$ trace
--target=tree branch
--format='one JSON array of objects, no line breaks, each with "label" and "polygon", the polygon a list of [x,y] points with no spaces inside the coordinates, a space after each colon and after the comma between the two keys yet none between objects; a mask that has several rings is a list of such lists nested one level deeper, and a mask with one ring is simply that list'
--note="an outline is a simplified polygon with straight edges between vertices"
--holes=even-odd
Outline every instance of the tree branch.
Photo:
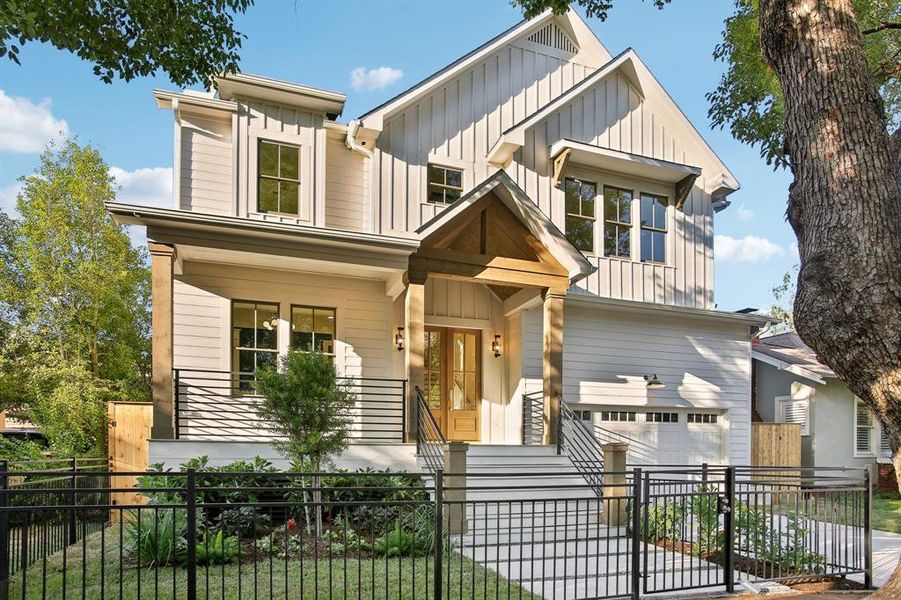
[{"label": "tree branch", "polygon": [[875,27],[861,31],[862,35],[867,35],[879,32],[884,30],[891,29],[901,29],[901,23],[890,22],[886,21],[882,21]]}]

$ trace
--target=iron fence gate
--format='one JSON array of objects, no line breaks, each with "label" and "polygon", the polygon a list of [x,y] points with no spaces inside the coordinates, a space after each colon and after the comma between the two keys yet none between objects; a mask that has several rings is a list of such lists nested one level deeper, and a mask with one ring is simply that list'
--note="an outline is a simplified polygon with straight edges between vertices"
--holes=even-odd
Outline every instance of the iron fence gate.
[{"label": "iron fence gate", "polygon": [[[631,597],[698,588],[732,590],[738,582],[859,576],[867,586],[871,584],[869,475],[864,470],[732,467],[635,469],[599,472],[588,482],[579,471],[498,473],[492,470],[437,474],[252,472],[235,468],[226,471],[137,472],[143,502],[124,506],[110,503],[110,479],[123,473],[93,473],[76,484],[45,473],[15,473],[17,484],[0,489],[0,598],[198,599],[259,598],[425,599],[574,600]],[[9,483],[11,474],[0,472],[0,483]]]}]

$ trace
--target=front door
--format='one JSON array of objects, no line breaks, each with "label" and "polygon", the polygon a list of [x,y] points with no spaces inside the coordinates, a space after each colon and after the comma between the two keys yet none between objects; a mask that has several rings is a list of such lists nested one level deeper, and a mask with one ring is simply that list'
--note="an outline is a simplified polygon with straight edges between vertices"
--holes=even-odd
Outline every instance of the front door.
[{"label": "front door", "polygon": [[437,423],[447,439],[451,441],[480,441],[479,415],[481,402],[481,334],[479,330],[436,327],[427,327],[425,334],[424,380],[427,403]]}]

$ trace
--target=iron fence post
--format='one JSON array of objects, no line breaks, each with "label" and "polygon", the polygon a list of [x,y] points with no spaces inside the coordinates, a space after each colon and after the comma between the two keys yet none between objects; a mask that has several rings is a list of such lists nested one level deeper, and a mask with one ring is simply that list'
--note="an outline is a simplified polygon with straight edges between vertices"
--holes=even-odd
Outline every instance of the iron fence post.
[{"label": "iron fence post", "polygon": [[872,545],[872,493],[871,468],[868,464],[865,469],[864,480],[866,488],[865,490],[864,523],[864,576],[864,584],[866,589],[873,589],[873,568]]},{"label": "iron fence post", "polygon": [[642,575],[640,568],[640,549],[641,547],[639,537],[641,506],[641,494],[642,472],[641,468],[634,468],[633,472],[632,489],[631,539],[631,599],[638,600],[640,596],[641,577]]},{"label": "iron fence post", "polygon": [[443,528],[444,476],[444,470],[439,468],[435,473],[434,491],[435,495],[435,546],[434,569],[434,600],[440,600],[443,596],[443,542],[444,532]]},{"label": "iron fence post", "polygon": [[9,463],[5,459],[0,462],[0,600],[8,600],[9,596],[9,572],[10,568],[9,559],[9,516],[6,510],[8,503],[8,475]]},{"label": "iron fence post", "polygon": [[734,467],[731,466],[726,468],[725,479],[726,504],[724,512],[724,546],[723,550],[724,562],[724,581],[727,593],[734,593],[734,525],[733,518],[735,507],[735,474]]},{"label": "iron fence post", "polygon": [[197,591],[196,586],[196,545],[197,541],[196,520],[196,473],[194,469],[188,469],[186,485],[187,499],[186,509],[187,511],[187,533],[186,531],[187,545],[186,568],[187,587],[186,591],[188,600],[196,600]]},{"label": "iron fence post", "polygon": [[77,514],[75,508],[77,501],[77,459],[73,457],[70,461],[71,478],[70,483],[69,503],[72,508],[69,510],[68,529],[68,542],[70,545],[76,543],[77,539]]},{"label": "iron fence post", "polygon": [[[645,504],[643,512],[643,524],[646,534],[649,530],[649,516],[651,500],[650,495],[650,473],[645,473],[644,476],[642,496]],[[648,570],[648,557],[649,553],[646,549],[643,553],[643,574],[645,575],[642,579],[642,592],[647,594]],[[639,532],[635,534],[640,537],[640,527]]]}]

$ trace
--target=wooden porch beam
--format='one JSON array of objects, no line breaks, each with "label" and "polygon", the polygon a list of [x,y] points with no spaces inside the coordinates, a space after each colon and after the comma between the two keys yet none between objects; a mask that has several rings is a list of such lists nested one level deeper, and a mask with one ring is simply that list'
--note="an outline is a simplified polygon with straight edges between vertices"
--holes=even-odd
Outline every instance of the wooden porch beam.
[{"label": "wooden porch beam", "polygon": [[414,256],[410,258],[410,268],[427,273],[435,277],[506,286],[543,288],[551,287],[555,288],[566,287],[568,283],[568,277],[564,275],[555,275],[515,270],[505,268]]},{"label": "wooden porch beam", "polygon": [[438,249],[422,248],[417,251],[415,256],[436,261],[445,261],[450,264],[457,263],[482,267],[489,267],[531,273],[537,273],[555,276],[568,276],[567,270],[562,266],[535,261],[481,254],[476,254],[448,249]]}]

